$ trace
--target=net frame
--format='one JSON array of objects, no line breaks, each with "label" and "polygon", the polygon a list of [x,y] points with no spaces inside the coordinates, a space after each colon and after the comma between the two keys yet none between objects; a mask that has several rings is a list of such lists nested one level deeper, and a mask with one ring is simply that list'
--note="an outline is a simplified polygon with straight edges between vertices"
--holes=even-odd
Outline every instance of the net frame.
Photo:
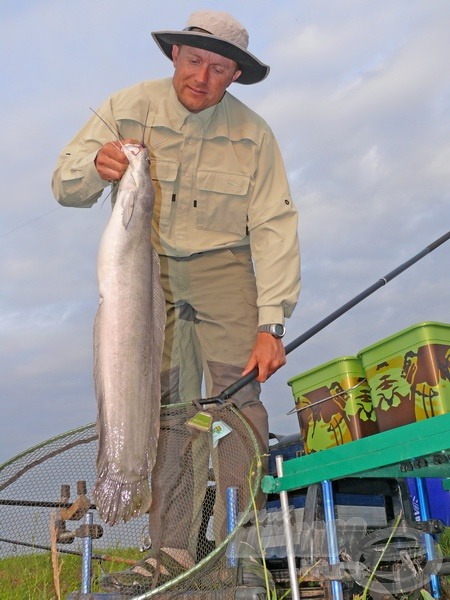
[{"label": "net frame", "polygon": [[[176,588],[201,574],[204,569],[210,566],[224,556],[227,547],[232,541],[241,527],[246,523],[253,508],[253,499],[259,494],[262,471],[261,449],[259,439],[246,419],[232,403],[226,403],[234,418],[238,419],[244,430],[253,453],[252,472],[248,474],[249,499],[246,505],[241,509],[236,527],[222,539],[215,549],[204,557],[191,568],[176,577],[152,590],[141,593],[133,598],[142,600],[170,592],[171,597],[181,595],[183,591],[177,592]],[[97,440],[96,423],[91,423],[53,437],[24,451],[0,465],[0,493],[7,491],[10,487],[37,467],[42,465],[51,459],[64,457],[64,453],[78,448],[83,445],[91,444]],[[178,405],[170,405],[164,408],[172,409]],[[62,552],[66,551],[64,546],[57,548]],[[34,546],[30,544],[31,548],[40,549],[38,545]],[[67,551],[78,555],[78,552]]]}]

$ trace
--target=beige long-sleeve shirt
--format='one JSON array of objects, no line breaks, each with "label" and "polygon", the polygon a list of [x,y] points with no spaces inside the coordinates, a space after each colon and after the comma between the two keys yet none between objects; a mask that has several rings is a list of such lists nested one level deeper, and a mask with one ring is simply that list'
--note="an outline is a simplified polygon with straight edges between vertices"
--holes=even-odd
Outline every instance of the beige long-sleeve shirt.
[{"label": "beige long-sleeve shirt", "polygon": [[[170,79],[143,82],[114,94],[98,109],[98,114],[124,138],[144,139],[151,156],[151,173],[155,190],[155,205],[152,226],[152,239],[158,253],[179,257],[222,248],[250,245],[255,269],[258,294],[259,324],[281,322],[292,314],[300,290],[300,262],[297,232],[297,211],[292,200],[284,166],[278,146],[272,132],[263,119],[227,92],[220,103],[194,115],[183,107],[178,100]],[[58,202],[66,206],[91,207],[110,183],[101,179],[95,167],[94,160],[100,148],[115,137],[100,118],[94,115],[60,154],[52,181],[53,191]]]}]

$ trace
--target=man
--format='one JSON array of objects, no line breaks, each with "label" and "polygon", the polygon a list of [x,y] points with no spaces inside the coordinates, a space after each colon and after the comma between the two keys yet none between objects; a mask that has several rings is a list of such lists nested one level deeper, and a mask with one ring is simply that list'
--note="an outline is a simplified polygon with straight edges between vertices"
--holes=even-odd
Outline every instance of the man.
[{"label": "man", "polygon": [[[269,68],[248,51],[248,33],[242,25],[226,12],[199,11],[191,15],[185,30],[152,32],[155,41],[174,66],[173,79],[147,81],[113,95],[98,111],[103,120],[116,127],[124,141],[141,138],[145,127],[145,141],[151,156],[151,171],[156,195],[151,237],[160,257],[162,282],[166,298],[167,318],[162,374],[162,404],[188,402],[200,397],[203,370],[209,396],[215,396],[243,375],[257,369],[257,378],[233,396],[233,401],[260,437],[262,448],[268,449],[267,413],[259,398],[261,384],[286,362],[282,339],[285,330],[283,321],[292,314],[299,292],[300,273],[296,210],[292,200],[280,152],[271,130],[261,118],[226,91],[231,83],[254,84],[268,76]],[[94,116],[60,154],[53,180],[53,192],[62,205],[88,207],[97,201],[105,187],[120,180],[129,165],[119,142],[111,140],[111,133],[98,116]],[[161,533],[168,566],[174,557],[185,567],[191,566],[192,553],[178,551],[188,548],[188,540],[181,541],[178,527],[171,538],[171,531]],[[151,523],[157,523],[164,510],[162,501],[154,499],[150,513]],[[151,487],[159,489],[154,477]]]}]

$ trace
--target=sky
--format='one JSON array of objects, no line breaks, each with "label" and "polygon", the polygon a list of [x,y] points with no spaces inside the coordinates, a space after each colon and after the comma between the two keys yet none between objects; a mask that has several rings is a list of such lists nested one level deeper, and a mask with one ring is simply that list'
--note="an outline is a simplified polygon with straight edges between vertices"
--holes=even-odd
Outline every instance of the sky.
[{"label": "sky", "polygon": [[[272,67],[268,79],[254,86],[233,85],[229,90],[265,118],[275,133],[285,161],[292,193],[300,215],[299,229],[302,257],[302,290],[295,314],[287,321],[288,343],[450,230],[450,2],[446,0],[247,0],[243,2],[214,0],[201,4],[192,1],[94,0],[17,0],[0,6],[1,155],[0,272],[0,463],[54,436],[96,420],[92,372],[92,326],[98,302],[96,259],[99,239],[110,214],[109,200],[99,202],[92,209],[61,208],[52,197],[50,182],[58,153],[91,115],[89,107],[98,107],[112,92],[143,80],[169,76],[173,67],[151,39],[151,30],[183,29],[190,13],[203,7],[230,12],[245,24],[250,34],[250,51]],[[281,435],[298,432],[297,415],[287,415],[294,403],[288,379],[333,359],[353,355],[369,345],[417,323],[450,320],[449,241],[289,354],[287,364],[263,386],[262,398],[269,412],[271,430]]]}]

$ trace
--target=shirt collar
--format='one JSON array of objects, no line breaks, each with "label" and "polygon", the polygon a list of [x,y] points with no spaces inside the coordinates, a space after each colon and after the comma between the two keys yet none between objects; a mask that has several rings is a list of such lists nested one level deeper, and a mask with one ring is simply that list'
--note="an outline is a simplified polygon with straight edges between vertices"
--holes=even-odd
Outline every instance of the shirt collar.
[{"label": "shirt collar", "polygon": [[179,101],[172,84],[169,89],[169,93],[165,99],[158,107],[157,113],[155,117],[155,125],[166,125],[169,123],[175,129],[180,130],[189,119],[198,122],[203,129],[206,130],[214,115],[217,109],[217,104],[197,113],[192,113],[183,106]]}]

